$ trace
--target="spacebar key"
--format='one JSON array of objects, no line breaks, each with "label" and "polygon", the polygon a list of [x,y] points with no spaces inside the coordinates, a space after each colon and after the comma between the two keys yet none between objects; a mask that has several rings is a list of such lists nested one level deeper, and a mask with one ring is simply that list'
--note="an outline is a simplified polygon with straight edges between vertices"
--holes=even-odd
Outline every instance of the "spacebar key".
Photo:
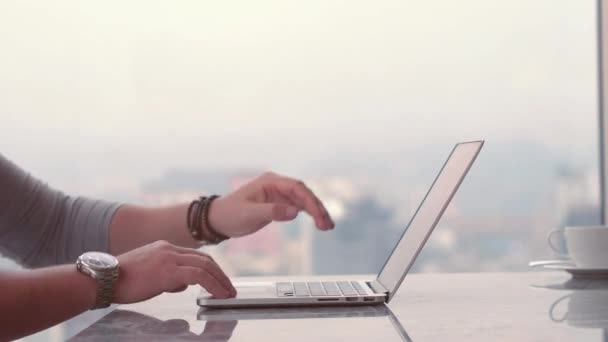
[{"label": "spacebar key", "polygon": [[321,283],[317,282],[308,282],[308,286],[311,294],[313,296],[323,296],[327,295],[326,292],[322,286]]},{"label": "spacebar key", "polygon": [[307,286],[305,282],[294,282],[293,285],[294,285],[295,295],[298,296],[310,296],[310,294]]}]

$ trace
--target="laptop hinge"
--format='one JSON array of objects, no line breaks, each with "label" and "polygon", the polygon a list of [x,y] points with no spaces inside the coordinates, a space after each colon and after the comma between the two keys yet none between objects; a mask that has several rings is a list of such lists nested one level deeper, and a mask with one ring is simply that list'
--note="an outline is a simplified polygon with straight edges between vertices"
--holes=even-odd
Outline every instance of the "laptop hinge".
[{"label": "laptop hinge", "polygon": [[388,291],[377,279],[370,282],[368,282],[368,284],[373,291],[378,294],[384,294],[388,296]]}]

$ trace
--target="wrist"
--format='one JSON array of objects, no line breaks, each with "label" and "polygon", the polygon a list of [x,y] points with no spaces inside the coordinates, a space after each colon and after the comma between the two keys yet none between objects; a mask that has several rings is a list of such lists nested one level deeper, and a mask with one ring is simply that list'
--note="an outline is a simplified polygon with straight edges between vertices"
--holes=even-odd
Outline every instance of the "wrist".
[{"label": "wrist", "polygon": [[223,235],[228,237],[232,237],[222,223],[225,221],[221,218],[225,217],[224,211],[225,197],[219,197],[212,202],[209,211],[208,215],[209,225],[211,225],[215,231]]},{"label": "wrist", "polygon": [[96,280],[78,271],[77,268],[72,266],[70,269],[70,273],[72,281],[70,281],[78,291],[74,291],[79,295],[84,306],[88,310],[95,308],[97,293],[97,285]]}]

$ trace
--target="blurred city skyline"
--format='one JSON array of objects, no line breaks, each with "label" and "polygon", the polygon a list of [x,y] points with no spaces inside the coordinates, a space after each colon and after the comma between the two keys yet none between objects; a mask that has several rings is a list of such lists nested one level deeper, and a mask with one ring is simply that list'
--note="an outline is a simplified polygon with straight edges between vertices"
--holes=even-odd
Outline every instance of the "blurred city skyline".
[{"label": "blurred city skyline", "polygon": [[[260,233],[208,248],[229,275],[377,273],[456,141],[486,139],[484,149],[414,266],[413,272],[524,271],[529,260],[550,258],[545,234],[565,226],[599,222],[598,120],[596,0],[473,0],[451,1],[356,0],[156,1],[5,0],[0,2],[0,100],[0,152],[36,176],[67,193],[151,205],[189,200],[202,192],[225,193],[264,170],[272,170],[304,179],[326,202],[339,224],[334,232],[316,232],[305,215],[291,223],[274,224]],[[63,340],[63,332],[57,329],[28,340]],[[16,266],[0,257],[0,268]]]}]

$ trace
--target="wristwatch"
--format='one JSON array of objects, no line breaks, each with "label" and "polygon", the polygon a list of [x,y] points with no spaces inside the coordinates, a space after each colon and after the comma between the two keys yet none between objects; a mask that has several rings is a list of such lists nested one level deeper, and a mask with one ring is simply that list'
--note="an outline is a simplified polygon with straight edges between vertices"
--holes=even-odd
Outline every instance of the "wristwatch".
[{"label": "wristwatch", "polygon": [[119,262],[115,257],[109,254],[100,252],[88,252],[83,254],[77,259],[76,266],[78,271],[94,279],[97,284],[97,293],[95,305],[93,309],[104,308],[109,306],[112,302],[114,286],[119,276]]}]

